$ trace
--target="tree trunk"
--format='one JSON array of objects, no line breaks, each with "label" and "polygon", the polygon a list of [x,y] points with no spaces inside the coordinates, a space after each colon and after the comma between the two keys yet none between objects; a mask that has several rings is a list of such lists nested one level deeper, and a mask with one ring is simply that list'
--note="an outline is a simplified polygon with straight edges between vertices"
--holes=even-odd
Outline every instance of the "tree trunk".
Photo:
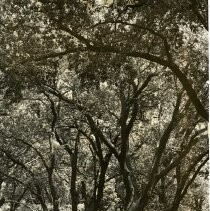
[{"label": "tree trunk", "polygon": [[53,181],[51,173],[48,178],[49,182],[49,184],[51,192],[53,207],[53,211],[59,211],[59,197],[57,196],[57,192],[54,186]]},{"label": "tree trunk", "polygon": [[71,175],[71,189],[70,189],[72,205],[72,211],[77,211],[78,199],[78,194],[76,188],[77,171],[77,166],[78,152],[79,136],[79,134],[78,134],[76,139],[75,142],[74,152],[71,158],[71,164],[72,168]]},{"label": "tree trunk", "polygon": [[103,198],[103,193],[105,181],[106,172],[108,167],[109,161],[111,157],[112,153],[109,153],[108,156],[107,160],[103,162],[101,162],[101,168],[99,177],[98,188],[97,195],[94,208],[94,211],[98,211],[98,210],[100,211],[101,206],[101,202]]},{"label": "tree trunk", "polygon": [[42,192],[40,187],[37,183],[36,187],[37,193],[36,195],[37,199],[40,203],[43,211],[48,211],[48,209],[45,203],[45,201],[42,196]]},{"label": "tree trunk", "polygon": [[53,178],[53,174],[55,162],[55,155],[53,154],[51,154],[51,166],[47,169],[48,175],[48,179],[50,191],[52,199],[53,209],[53,211],[59,211],[59,198],[57,194],[56,187],[55,189]]}]

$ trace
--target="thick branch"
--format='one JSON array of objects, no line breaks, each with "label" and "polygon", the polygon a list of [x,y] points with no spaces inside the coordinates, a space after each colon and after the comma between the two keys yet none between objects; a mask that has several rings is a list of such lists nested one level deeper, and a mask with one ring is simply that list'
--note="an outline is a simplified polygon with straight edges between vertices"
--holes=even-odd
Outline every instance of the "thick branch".
[{"label": "thick branch", "polygon": [[[186,91],[188,95],[196,109],[199,115],[203,117],[206,120],[208,120],[208,113],[203,106],[198,97],[196,92],[195,91],[184,73],[179,69],[178,65],[177,65],[171,61],[166,60],[154,55],[147,53],[140,52],[136,51],[132,51],[128,52],[127,50],[120,50],[114,47],[105,45],[103,46],[98,46],[94,45],[96,46],[87,46],[86,51],[100,52],[109,53],[115,53],[119,54],[136,58],[142,58],[149,61],[154,62],[170,69],[177,77]],[[66,51],[62,52],[54,53],[53,56],[54,57],[68,54],[68,51]],[[37,60],[44,60],[42,55],[41,59],[37,58]],[[44,58],[46,58],[45,55]]]},{"label": "thick branch", "polygon": [[3,149],[0,149],[11,161],[21,167],[32,176],[34,176],[33,172],[25,166],[26,165],[19,160],[13,157],[13,155],[7,151]]},{"label": "thick branch", "polygon": [[108,141],[101,131],[97,126],[90,115],[88,114],[86,114],[86,117],[91,128],[93,133],[101,139],[101,142],[102,140],[104,144],[109,148],[112,153],[113,151],[113,153],[118,160],[119,156],[119,155],[114,145],[109,141]]},{"label": "thick branch", "polygon": [[[190,0],[191,4],[191,8],[193,12],[204,27],[208,32],[208,20],[205,20],[205,19],[200,13],[197,6],[198,6],[197,1],[198,0]],[[204,8],[207,9],[209,8]]]},{"label": "thick branch", "polygon": [[199,166],[195,172],[194,173],[192,177],[188,182],[182,192],[181,196],[183,199],[186,194],[190,186],[194,181],[197,176],[204,165],[208,162],[209,158],[208,156]]},{"label": "thick branch", "polygon": [[168,166],[157,175],[155,181],[156,179],[155,183],[156,185],[158,181],[166,175],[180,163],[182,159],[184,159],[188,153],[189,153],[193,146],[195,146],[199,140],[199,138],[196,138],[198,134],[202,133],[202,132],[206,131],[206,128],[205,128],[203,129],[202,129],[196,132],[191,138],[187,146],[186,146],[184,151],[182,152],[181,153],[178,158],[177,158]]}]

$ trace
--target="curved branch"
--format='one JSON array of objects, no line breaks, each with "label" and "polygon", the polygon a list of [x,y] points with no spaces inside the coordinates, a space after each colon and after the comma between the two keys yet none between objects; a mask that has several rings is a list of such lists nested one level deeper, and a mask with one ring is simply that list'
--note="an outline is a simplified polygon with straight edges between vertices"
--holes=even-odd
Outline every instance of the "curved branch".
[{"label": "curved branch", "polygon": [[[145,30],[150,30],[150,32],[157,35],[158,36],[162,39],[163,39],[167,57],[167,60],[164,59],[158,56],[148,53],[133,51],[128,52],[126,49],[118,49],[115,47],[110,46],[106,45],[96,46],[98,45],[86,45],[86,48],[82,49],[82,51],[88,51],[106,53],[114,53],[123,55],[136,58],[140,58],[153,62],[170,69],[179,80],[186,91],[196,110],[201,117],[208,121],[209,117],[209,115],[207,111],[202,104],[198,97],[196,92],[193,88],[186,75],[182,72],[177,64],[173,62],[170,54],[170,50],[168,45],[165,39],[158,33],[150,29],[145,28]],[[75,51],[71,51],[66,50],[66,51],[55,53],[54,52],[53,57],[66,55],[67,54],[72,53],[77,51],[73,50]],[[43,60],[43,58],[50,58],[48,54],[47,56],[43,56],[40,58],[35,59],[37,60]],[[83,39],[79,41],[83,42]]]}]

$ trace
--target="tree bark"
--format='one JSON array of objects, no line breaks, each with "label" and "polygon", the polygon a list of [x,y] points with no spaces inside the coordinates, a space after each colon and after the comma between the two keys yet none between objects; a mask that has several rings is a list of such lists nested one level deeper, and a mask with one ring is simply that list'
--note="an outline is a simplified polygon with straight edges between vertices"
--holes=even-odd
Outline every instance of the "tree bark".
[{"label": "tree bark", "polygon": [[77,211],[78,199],[78,194],[76,188],[77,171],[77,167],[78,151],[78,147],[80,136],[78,132],[77,138],[76,136],[74,151],[73,155],[71,157],[71,164],[72,168],[71,175],[71,189],[70,189],[72,205],[72,211]]},{"label": "tree bark", "polygon": [[53,211],[59,211],[59,198],[57,194],[56,187],[55,189],[53,178],[53,174],[55,162],[55,156],[52,152],[51,157],[51,166],[47,169],[48,175],[48,179],[50,191],[52,199],[53,209]]}]

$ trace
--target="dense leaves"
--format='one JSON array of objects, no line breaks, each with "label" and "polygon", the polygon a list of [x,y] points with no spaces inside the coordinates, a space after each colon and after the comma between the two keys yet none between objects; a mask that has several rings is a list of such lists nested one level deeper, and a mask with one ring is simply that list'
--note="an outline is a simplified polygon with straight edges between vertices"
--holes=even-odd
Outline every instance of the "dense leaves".
[{"label": "dense leaves", "polygon": [[17,210],[90,211],[146,211],[207,210],[208,148],[207,126],[208,114],[208,91],[207,4],[205,0],[199,1],[190,0],[186,1],[155,0],[123,1],[37,0],[17,1],[5,0],[1,3],[0,32],[0,94],[1,98],[0,125],[0,209],[13,211]]}]

